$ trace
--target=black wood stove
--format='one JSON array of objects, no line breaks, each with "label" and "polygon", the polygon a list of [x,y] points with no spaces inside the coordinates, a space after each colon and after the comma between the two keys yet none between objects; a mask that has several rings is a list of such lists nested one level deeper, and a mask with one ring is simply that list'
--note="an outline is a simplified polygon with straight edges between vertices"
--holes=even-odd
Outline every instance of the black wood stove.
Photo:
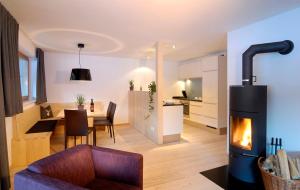
[{"label": "black wood stove", "polygon": [[285,41],[252,45],[243,54],[243,77],[242,86],[230,86],[230,136],[229,159],[229,173],[234,177],[242,181],[250,183],[256,183],[258,178],[259,173],[257,165],[257,159],[261,156],[265,156],[266,152],[266,140],[267,118],[267,86],[263,86],[253,85],[253,57],[257,54],[263,53],[278,52],[284,55],[290,53],[293,49],[293,43],[287,40]]}]

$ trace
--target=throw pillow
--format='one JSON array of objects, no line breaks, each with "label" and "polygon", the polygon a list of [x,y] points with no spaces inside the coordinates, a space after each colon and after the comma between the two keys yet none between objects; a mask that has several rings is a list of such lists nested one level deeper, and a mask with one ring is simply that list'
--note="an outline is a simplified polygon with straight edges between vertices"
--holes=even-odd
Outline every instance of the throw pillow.
[{"label": "throw pillow", "polygon": [[51,118],[53,117],[53,113],[50,105],[46,106],[47,107],[40,106],[40,111],[41,119],[46,119]]}]

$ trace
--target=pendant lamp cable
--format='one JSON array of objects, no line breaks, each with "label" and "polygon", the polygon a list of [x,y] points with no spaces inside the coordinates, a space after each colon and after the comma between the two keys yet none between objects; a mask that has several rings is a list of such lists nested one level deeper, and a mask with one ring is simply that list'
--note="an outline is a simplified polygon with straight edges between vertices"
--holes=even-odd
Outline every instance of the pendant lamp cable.
[{"label": "pendant lamp cable", "polygon": [[79,47],[79,64],[81,69],[81,61],[80,63],[81,57],[81,49],[83,48]]}]

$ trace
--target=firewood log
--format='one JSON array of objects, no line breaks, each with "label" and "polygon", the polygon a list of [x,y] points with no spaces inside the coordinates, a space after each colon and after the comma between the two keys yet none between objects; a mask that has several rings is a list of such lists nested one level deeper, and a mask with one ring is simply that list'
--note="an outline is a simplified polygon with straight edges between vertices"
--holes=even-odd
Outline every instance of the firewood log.
[{"label": "firewood log", "polygon": [[279,162],[280,169],[281,173],[281,177],[285,179],[290,179],[290,172],[289,168],[287,155],[285,151],[281,149],[282,150],[278,150],[277,153],[278,158]]},{"label": "firewood log", "polygon": [[291,179],[295,180],[300,179],[300,175],[295,163],[296,160],[289,157],[288,156],[288,161],[291,178]]},{"label": "firewood log", "polygon": [[295,158],[296,168],[297,166],[298,171],[300,171],[300,158]]},{"label": "firewood log", "polygon": [[281,173],[279,163],[278,156],[276,155],[271,156],[273,157],[273,165],[274,167],[275,175],[281,177]]}]

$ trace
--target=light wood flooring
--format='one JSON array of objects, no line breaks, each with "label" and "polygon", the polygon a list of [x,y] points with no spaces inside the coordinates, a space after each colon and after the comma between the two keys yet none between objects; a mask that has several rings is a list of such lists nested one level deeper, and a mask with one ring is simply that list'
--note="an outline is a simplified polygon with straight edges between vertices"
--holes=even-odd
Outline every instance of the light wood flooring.
[{"label": "light wood flooring", "polygon": [[[221,135],[213,134],[205,130],[185,124],[181,140],[182,142],[163,145],[157,145],[153,143],[135,129],[128,126],[116,126],[116,145],[105,131],[97,131],[97,146],[107,147],[122,150],[139,153],[144,156],[144,190],[221,190],[221,188],[210,181],[199,173],[200,172],[227,164],[228,160],[226,152],[226,135]],[[51,142],[51,149],[53,153],[64,149],[64,139],[63,134],[56,132],[53,136]]]}]

